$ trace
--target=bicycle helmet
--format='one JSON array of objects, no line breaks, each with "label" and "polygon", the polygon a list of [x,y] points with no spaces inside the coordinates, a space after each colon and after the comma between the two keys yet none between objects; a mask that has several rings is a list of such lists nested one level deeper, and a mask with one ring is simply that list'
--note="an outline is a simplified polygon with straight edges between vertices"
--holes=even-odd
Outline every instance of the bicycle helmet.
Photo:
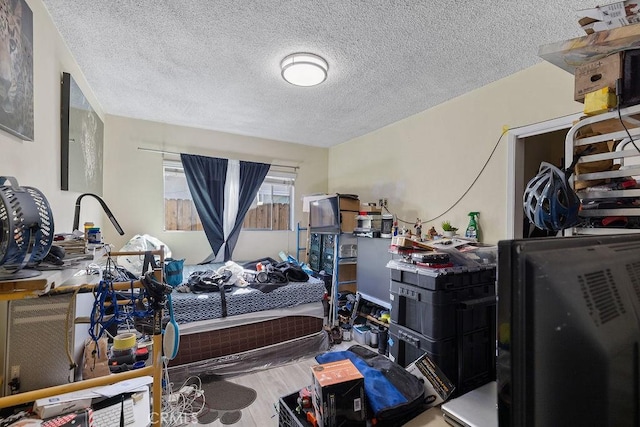
[{"label": "bicycle helmet", "polygon": [[523,195],[523,203],[524,211],[529,221],[541,229],[551,231],[560,231],[578,223],[578,212],[580,205],[579,198],[569,185],[566,174],[555,166],[546,162],[541,162],[538,174],[529,181]]}]

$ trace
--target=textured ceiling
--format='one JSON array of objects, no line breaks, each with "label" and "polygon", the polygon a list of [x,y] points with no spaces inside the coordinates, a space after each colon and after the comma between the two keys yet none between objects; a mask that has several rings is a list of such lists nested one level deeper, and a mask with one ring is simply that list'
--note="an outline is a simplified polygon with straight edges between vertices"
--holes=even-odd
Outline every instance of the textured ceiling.
[{"label": "textured ceiling", "polygon": [[[597,0],[490,1],[398,0],[140,0],[134,1],[42,0],[106,113],[324,147],[342,143],[424,110],[542,61],[537,55],[539,45],[582,36],[575,10],[596,6]],[[329,76],[322,85],[306,88],[291,86],[280,77],[279,63],[286,55],[299,51],[314,52],[329,62]]]}]

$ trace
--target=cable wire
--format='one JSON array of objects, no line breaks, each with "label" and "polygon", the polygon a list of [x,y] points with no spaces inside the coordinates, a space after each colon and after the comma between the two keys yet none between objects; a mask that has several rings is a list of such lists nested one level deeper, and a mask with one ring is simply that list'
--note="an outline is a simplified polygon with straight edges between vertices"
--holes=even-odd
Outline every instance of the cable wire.
[{"label": "cable wire", "polygon": [[[479,172],[468,187],[458,199],[448,208],[443,212],[436,216],[428,220],[422,221],[422,223],[428,223],[436,220],[442,217],[453,209],[468,193],[478,180],[486,168],[488,164],[492,158],[500,142],[507,131],[512,129],[508,129],[503,131],[498,139],[495,144],[489,156]],[[411,222],[403,220],[404,219],[397,218],[398,221],[408,224],[413,224],[416,222]]]},{"label": "cable wire", "polygon": [[163,427],[175,427],[187,424],[192,424],[197,422],[199,416],[203,414],[207,409],[204,392],[201,380],[198,376],[191,376],[186,379],[175,392],[171,381],[170,381],[168,369],[168,358],[163,358],[163,392],[162,401]]},{"label": "cable wire", "polygon": [[622,126],[626,132],[630,141],[638,153],[640,153],[640,150],[636,144],[635,141],[631,135],[630,132],[622,119],[621,114],[620,103],[618,100],[617,104],[617,108],[618,118]]},{"label": "cable wire", "polygon": [[[71,345],[71,336],[70,332],[71,324],[71,317],[75,317],[74,311],[76,298],[81,288],[80,286],[77,286],[72,295],[69,302],[65,318],[65,348],[69,364],[70,371],[73,371],[77,366],[74,359],[72,352]],[[70,383],[74,380],[69,377]]]},{"label": "cable wire", "polygon": [[[517,126],[506,129],[504,129],[495,144],[490,154],[481,169],[468,187],[458,199],[448,208],[443,212],[436,216],[427,220],[421,220],[422,224],[432,222],[442,217],[453,209],[468,193],[478,180],[486,168],[493,156],[500,142],[505,134],[509,131],[546,122],[548,120],[544,120],[524,125]],[[396,216],[397,221],[407,224],[416,224],[418,221],[407,221]],[[577,112],[558,117],[558,119],[575,115]],[[384,208],[389,214],[392,214],[385,205]]]}]

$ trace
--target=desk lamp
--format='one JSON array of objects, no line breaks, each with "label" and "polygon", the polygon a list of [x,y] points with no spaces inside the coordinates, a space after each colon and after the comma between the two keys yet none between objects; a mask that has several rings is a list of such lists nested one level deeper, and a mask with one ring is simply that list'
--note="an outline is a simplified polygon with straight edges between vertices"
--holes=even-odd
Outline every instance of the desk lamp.
[{"label": "desk lamp", "polygon": [[125,235],[123,230],[106,204],[98,195],[91,193],[82,193],[76,200],[75,205],[75,209],[73,227],[73,232],[79,229],[80,208],[81,200],[86,196],[91,196],[98,200],[104,211],[114,226],[116,230],[120,235]]}]

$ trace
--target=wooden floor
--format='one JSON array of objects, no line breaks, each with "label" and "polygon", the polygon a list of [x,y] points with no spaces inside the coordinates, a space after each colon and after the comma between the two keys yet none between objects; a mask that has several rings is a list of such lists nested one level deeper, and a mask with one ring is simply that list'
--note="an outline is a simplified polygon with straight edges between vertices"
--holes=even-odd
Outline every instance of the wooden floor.
[{"label": "wooden floor", "polygon": [[[312,380],[311,366],[318,363],[311,357],[293,363],[241,376],[226,378],[224,380],[253,388],[257,393],[257,400],[242,411],[242,416],[238,422],[231,424],[232,427],[278,427],[278,403],[280,398],[293,393],[311,384]],[[442,417],[439,405],[424,412],[404,425],[404,427],[450,427]],[[356,343],[352,341],[333,346],[329,351],[338,351],[345,350]],[[211,427],[220,427],[225,426],[219,419],[211,423],[205,425]]]},{"label": "wooden floor", "polygon": [[[238,427],[269,427],[278,426],[278,406],[279,398],[290,394],[310,385],[312,381],[311,366],[317,364],[316,360],[312,357],[300,361],[241,376],[225,378],[226,381],[232,382],[255,389],[257,393],[257,400],[247,408],[243,409],[241,419],[231,426]],[[355,342],[350,342],[332,347],[330,351],[344,350]],[[224,426],[219,419],[205,426],[216,427]]]}]

